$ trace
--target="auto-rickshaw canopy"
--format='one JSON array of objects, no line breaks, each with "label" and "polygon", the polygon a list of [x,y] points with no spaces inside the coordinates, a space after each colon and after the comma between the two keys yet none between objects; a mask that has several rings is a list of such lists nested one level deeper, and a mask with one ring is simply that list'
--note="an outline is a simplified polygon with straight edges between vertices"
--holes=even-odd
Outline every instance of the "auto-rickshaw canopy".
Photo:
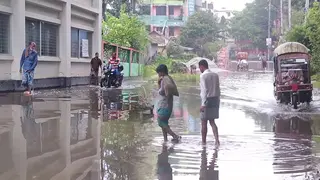
[{"label": "auto-rickshaw canopy", "polygon": [[237,55],[237,59],[240,60],[244,59],[248,59],[248,53],[246,52],[238,52]]},{"label": "auto-rickshaw canopy", "polygon": [[293,53],[303,53],[307,54],[309,53],[309,49],[304,45],[300,43],[296,42],[287,42],[285,43],[284,43],[280,45],[274,50],[274,54],[277,56],[284,54]]}]

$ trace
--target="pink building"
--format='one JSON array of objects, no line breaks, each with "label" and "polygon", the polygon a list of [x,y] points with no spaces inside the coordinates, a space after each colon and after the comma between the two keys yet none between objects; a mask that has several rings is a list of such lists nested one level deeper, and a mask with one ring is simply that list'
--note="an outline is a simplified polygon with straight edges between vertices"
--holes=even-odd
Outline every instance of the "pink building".
[{"label": "pink building", "polygon": [[142,9],[144,15],[141,15],[141,19],[146,23],[147,27],[147,29],[151,31],[149,32],[156,31],[161,33],[163,32],[165,36],[169,37],[174,36],[179,36],[181,32],[181,28],[184,24],[187,18],[188,14],[188,12],[187,1],[179,0],[171,1],[159,0],[155,0],[151,3],[147,3],[142,6],[143,11]]}]

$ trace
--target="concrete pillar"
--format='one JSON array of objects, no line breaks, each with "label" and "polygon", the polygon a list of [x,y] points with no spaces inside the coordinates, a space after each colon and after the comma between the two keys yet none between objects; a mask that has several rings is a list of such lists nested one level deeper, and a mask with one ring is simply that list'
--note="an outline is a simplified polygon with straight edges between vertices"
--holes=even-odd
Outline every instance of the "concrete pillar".
[{"label": "concrete pillar", "polygon": [[[60,65],[59,76],[62,77],[70,77],[71,75],[71,63],[70,59],[71,55],[71,11],[71,5],[70,1],[66,1],[66,2],[63,6],[63,10],[61,13],[61,23],[59,33],[59,49],[61,62]],[[69,86],[68,82],[66,86]]]},{"label": "concrete pillar", "polygon": [[[100,52],[102,48],[102,43],[101,45],[102,37],[101,33],[102,23],[102,13],[103,12],[99,11],[99,14],[96,15],[96,19],[95,23],[93,37],[92,36],[93,43],[92,48],[92,52],[94,55],[98,51],[102,59],[103,55]],[[102,5],[102,1],[100,0],[96,3],[97,7],[95,8],[101,9]]]},{"label": "concrete pillar", "polygon": [[11,47],[11,52],[14,59],[11,65],[11,79],[15,80],[19,80],[21,78],[20,76],[19,69],[22,52],[26,45],[25,44],[25,1],[19,0],[11,0],[11,5],[13,12],[12,17],[11,15],[10,27],[11,33],[10,31]]}]

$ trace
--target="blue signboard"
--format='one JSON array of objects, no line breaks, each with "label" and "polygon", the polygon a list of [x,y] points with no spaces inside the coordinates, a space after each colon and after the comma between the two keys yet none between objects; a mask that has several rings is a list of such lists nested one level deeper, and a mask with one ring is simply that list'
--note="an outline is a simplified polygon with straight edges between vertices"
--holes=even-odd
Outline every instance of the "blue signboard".
[{"label": "blue signboard", "polygon": [[195,0],[188,0],[188,15],[190,16],[194,14],[195,10]]}]

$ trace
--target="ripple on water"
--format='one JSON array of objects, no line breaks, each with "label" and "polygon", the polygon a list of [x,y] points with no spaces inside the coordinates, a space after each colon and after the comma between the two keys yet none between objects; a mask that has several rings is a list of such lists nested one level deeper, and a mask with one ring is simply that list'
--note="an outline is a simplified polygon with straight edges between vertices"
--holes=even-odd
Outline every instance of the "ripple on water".
[{"label": "ripple on water", "polygon": [[[248,178],[264,176],[266,177],[261,179],[274,179],[304,179],[303,176],[308,172],[312,171],[316,165],[311,150],[311,139],[306,139],[280,138],[274,137],[273,133],[264,134],[244,135],[239,135],[235,136],[231,135],[224,135],[220,137],[221,144],[218,150],[218,156],[215,161],[216,169],[219,170],[220,179],[228,179],[235,176],[227,172],[234,168],[238,177],[250,177]],[[172,145],[174,149],[173,153],[168,157],[175,176],[198,177],[202,160],[203,146],[201,146],[201,137],[194,135],[186,135],[182,137],[182,142],[178,144],[167,143],[168,147]],[[212,159],[213,155],[216,151],[214,145],[214,141],[209,141],[205,153],[208,155],[207,160]],[[156,137],[153,142],[153,146],[159,147],[162,146],[163,138],[161,137]]]}]

